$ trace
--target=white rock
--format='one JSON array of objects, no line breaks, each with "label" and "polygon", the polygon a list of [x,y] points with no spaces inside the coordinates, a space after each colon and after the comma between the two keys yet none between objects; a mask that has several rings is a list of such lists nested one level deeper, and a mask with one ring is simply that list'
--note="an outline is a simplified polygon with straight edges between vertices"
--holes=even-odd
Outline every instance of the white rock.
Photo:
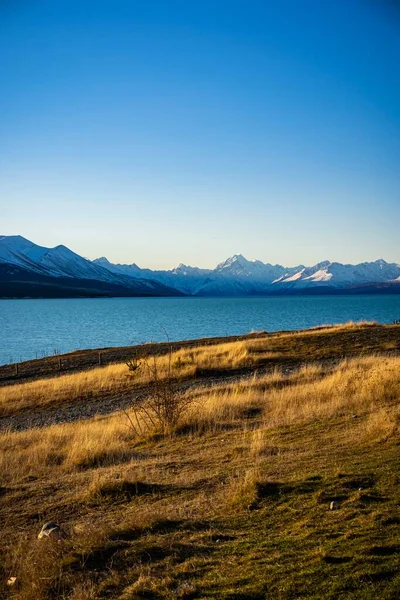
[{"label": "white rock", "polygon": [[38,535],[39,540],[51,538],[54,539],[61,539],[65,537],[63,532],[58,524],[53,522],[45,523]]}]

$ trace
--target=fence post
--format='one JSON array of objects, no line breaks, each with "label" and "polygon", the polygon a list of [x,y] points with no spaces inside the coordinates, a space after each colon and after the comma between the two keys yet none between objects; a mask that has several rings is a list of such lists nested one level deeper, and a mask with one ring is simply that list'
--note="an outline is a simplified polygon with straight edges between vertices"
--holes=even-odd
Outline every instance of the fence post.
[{"label": "fence post", "polygon": [[99,360],[98,361],[99,365],[102,365],[102,354],[100,351],[98,356]]},{"label": "fence post", "polygon": [[20,375],[19,374],[19,367],[18,363],[15,363],[15,368],[16,376]]},{"label": "fence post", "polygon": [[59,371],[60,371],[62,370],[61,357],[58,358],[58,363]]}]

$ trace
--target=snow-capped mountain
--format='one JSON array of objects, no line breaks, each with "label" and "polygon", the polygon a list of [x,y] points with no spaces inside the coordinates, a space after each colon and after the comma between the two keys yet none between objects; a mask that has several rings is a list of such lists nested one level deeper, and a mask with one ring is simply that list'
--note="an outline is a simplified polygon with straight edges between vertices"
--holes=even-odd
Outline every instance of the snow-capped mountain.
[{"label": "snow-capped mountain", "polygon": [[382,259],[372,262],[365,262],[357,265],[343,264],[336,262],[325,261],[309,268],[305,268],[299,271],[290,277],[284,278],[279,281],[280,286],[303,288],[319,286],[340,288],[372,283],[380,283],[394,281],[399,277],[400,271],[400,265],[393,263],[388,263]]},{"label": "snow-capped mountain", "polygon": [[301,267],[290,268],[286,268],[280,265],[266,264],[258,260],[250,261],[240,254],[236,254],[223,262],[218,264],[216,268],[208,274],[207,278],[198,285],[196,293],[199,295],[223,295],[227,294],[238,295],[247,295],[264,294],[271,291],[274,280],[284,277],[290,276],[293,272]]},{"label": "snow-capped mountain", "polygon": [[105,268],[112,273],[125,276],[136,277],[141,277],[142,270],[134,263],[129,265],[117,264],[112,264],[108,259],[104,257],[99,258],[94,260],[92,264]]},{"label": "snow-capped mountain", "polygon": [[71,277],[93,279],[108,281],[114,283],[118,282],[114,275],[91,261],[87,260],[70,250],[66,246],[60,245],[53,248],[49,248],[37,245],[21,236],[0,236],[0,261],[12,264],[43,274],[55,277]]},{"label": "snow-capped mountain", "polygon": [[180,264],[172,270],[159,270],[141,269],[135,263],[131,264],[111,264],[104,256],[93,261],[94,264],[99,265],[117,274],[131,277],[148,278],[155,280],[163,284],[177,289],[185,294],[194,295],[200,282],[206,277],[214,271],[203,269],[182,264]]},{"label": "snow-capped mountain", "polygon": [[287,277],[302,267],[287,268],[277,265],[265,264],[258,260],[250,261],[240,254],[236,254],[220,264],[214,269],[203,269],[186,265],[181,263],[172,270],[159,270],[141,269],[134,263],[130,265],[112,264],[104,257],[93,260],[95,264],[100,265],[116,273],[127,275],[133,277],[149,277],[166,285],[174,287],[186,294],[195,295],[244,295],[260,293],[265,293],[275,279]]},{"label": "snow-capped mountain", "polygon": [[242,254],[235,254],[211,270],[201,269],[181,264],[171,271],[154,271],[147,269],[141,269],[136,265],[113,265],[103,258],[95,260],[94,262],[112,270],[136,277],[148,277],[174,287],[187,294],[194,295],[249,295],[260,294],[293,293],[310,290],[337,290],[372,284],[393,283],[400,282],[400,265],[386,262],[382,259],[372,262],[353,265],[324,261],[310,267],[303,266],[289,267],[274,265],[257,260],[247,260]]},{"label": "snow-capped mountain", "polygon": [[[176,290],[168,289],[160,283],[153,281],[150,277],[133,279],[130,277],[116,274],[110,270],[80,256],[63,245],[59,245],[54,248],[49,248],[37,245],[21,236],[2,236],[0,238],[0,261],[2,277],[0,281],[0,298],[1,294],[2,281],[9,283],[11,279],[27,281],[26,273],[30,273],[30,280],[38,282],[38,277],[59,279],[95,281],[117,286],[111,289],[116,293],[120,291],[120,295],[129,292],[150,295],[163,295],[172,294],[176,295]],[[73,285],[68,281],[62,285]],[[93,289],[93,285],[89,284],[89,288]]]},{"label": "snow-capped mountain", "polygon": [[215,272],[223,276],[236,277],[243,277],[256,281],[258,280],[272,283],[277,278],[282,276],[291,274],[295,270],[302,267],[286,268],[279,265],[266,264],[258,260],[249,261],[241,254],[236,254],[216,266]]}]

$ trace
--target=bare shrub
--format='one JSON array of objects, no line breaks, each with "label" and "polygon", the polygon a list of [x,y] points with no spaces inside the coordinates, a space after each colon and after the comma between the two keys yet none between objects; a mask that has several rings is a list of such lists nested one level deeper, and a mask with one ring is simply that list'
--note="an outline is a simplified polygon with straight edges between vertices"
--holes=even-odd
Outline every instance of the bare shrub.
[{"label": "bare shrub", "polygon": [[175,430],[194,401],[192,396],[183,392],[173,374],[174,365],[172,359],[172,348],[168,356],[168,361],[161,376],[157,356],[151,360],[142,359],[138,365],[133,362],[134,372],[140,370],[148,381],[148,393],[142,398],[135,399],[130,412],[125,411],[130,426],[136,436],[141,437],[149,432],[160,433],[165,436]]},{"label": "bare shrub", "polygon": [[134,356],[126,362],[126,366],[127,366],[129,371],[133,374],[137,373],[139,371],[141,364],[141,362],[136,358],[138,357]]}]

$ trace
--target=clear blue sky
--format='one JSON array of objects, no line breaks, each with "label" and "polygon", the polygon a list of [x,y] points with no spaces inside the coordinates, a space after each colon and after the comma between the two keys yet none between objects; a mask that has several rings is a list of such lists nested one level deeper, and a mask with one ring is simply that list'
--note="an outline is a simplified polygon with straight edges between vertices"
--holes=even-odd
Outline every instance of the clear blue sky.
[{"label": "clear blue sky", "polygon": [[400,9],[390,0],[140,0],[2,0],[0,8],[0,234],[19,233],[45,246],[63,243],[90,259],[103,254],[115,262],[136,262],[141,266],[169,268],[181,262],[210,268],[233,253],[284,265],[311,264],[324,259],[355,262],[380,258],[400,262]]}]

